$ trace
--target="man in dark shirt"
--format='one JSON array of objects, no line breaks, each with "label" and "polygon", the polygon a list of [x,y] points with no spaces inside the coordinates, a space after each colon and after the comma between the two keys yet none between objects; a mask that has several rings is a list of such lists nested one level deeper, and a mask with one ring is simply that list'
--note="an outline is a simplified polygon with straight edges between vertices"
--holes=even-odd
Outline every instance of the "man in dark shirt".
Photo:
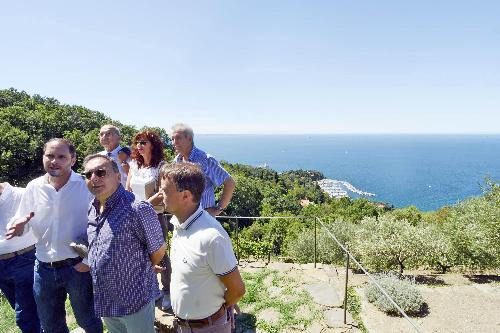
[{"label": "man in dark shirt", "polygon": [[126,191],[120,182],[120,173],[115,162],[107,156],[97,154],[88,156],[84,162],[84,173],[87,185],[91,193],[95,195],[95,200],[90,207],[88,228],[89,248],[88,261],[90,266],[94,291],[94,301],[96,314],[102,317],[110,333],[126,332],[131,333],[154,333],[154,301],[160,294],[154,268],[162,258],[166,249],[157,215],[151,205],[142,201],[136,201],[133,193]]}]

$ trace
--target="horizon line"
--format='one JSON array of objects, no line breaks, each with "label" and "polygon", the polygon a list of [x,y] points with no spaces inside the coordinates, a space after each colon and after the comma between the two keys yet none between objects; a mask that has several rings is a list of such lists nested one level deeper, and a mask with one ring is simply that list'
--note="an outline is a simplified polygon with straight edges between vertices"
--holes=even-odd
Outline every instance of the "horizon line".
[{"label": "horizon line", "polygon": [[385,132],[381,133],[373,132],[359,132],[337,133],[332,132],[318,133],[299,132],[293,133],[270,133],[266,132],[258,133],[234,133],[204,132],[206,133],[200,132],[194,134],[196,135],[307,135],[311,136],[326,135],[455,135],[470,136],[491,135],[493,136],[500,135],[500,132],[473,132],[469,133],[465,132],[431,132],[427,133],[421,132],[406,133],[392,132]]}]

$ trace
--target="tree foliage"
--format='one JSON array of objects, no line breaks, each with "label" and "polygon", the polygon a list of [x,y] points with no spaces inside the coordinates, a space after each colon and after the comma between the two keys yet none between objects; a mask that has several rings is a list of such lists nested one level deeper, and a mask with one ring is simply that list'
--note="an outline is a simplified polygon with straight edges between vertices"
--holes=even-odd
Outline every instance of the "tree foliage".
[{"label": "tree foliage", "polygon": [[[84,156],[102,150],[99,143],[98,135],[100,127],[105,124],[113,124],[119,127],[121,131],[123,144],[130,144],[131,140],[137,129],[133,126],[125,125],[106,116],[100,112],[94,111],[81,106],[60,104],[56,99],[35,95],[31,96],[24,92],[11,89],[0,90],[0,141],[2,148],[0,155],[0,178],[16,185],[22,185],[43,173],[42,164],[43,144],[50,139],[56,137],[69,139],[75,144],[77,153],[77,161],[74,169],[80,169]],[[153,128],[158,131],[168,145],[170,145],[170,141],[164,130],[159,128]],[[167,154],[171,156],[171,146],[167,147]]]}]

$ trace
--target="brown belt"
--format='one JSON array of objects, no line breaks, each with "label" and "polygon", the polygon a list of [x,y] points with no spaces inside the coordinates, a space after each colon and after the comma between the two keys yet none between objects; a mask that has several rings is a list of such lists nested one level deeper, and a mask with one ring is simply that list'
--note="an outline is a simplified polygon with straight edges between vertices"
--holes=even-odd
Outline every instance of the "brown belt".
[{"label": "brown belt", "polygon": [[188,320],[177,317],[175,317],[177,324],[181,326],[185,326],[193,328],[201,328],[207,326],[220,318],[224,315],[226,311],[226,308],[223,304],[220,309],[213,314],[207,317],[202,319],[198,319]]},{"label": "brown belt", "polygon": [[26,253],[35,249],[35,246],[33,245],[26,248],[20,250],[0,255],[0,260],[4,260],[13,258],[19,255]]}]

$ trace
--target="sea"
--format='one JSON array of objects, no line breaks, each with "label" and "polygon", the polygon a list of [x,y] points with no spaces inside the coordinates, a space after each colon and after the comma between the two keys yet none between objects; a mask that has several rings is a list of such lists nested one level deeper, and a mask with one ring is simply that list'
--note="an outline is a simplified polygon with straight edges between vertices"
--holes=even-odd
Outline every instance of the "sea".
[{"label": "sea", "polygon": [[[235,163],[266,167],[282,172],[287,170],[306,169],[317,170],[323,173],[326,178],[349,183],[359,191],[375,194],[369,200],[388,203],[396,207],[404,207],[412,205],[424,211],[436,210],[444,206],[452,205],[471,197],[481,195],[487,178],[500,182],[500,135],[308,135],[241,135],[205,134],[195,136],[195,144],[219,160]],[[359,197],[356,193],[347,191],[350,197]]]}]

